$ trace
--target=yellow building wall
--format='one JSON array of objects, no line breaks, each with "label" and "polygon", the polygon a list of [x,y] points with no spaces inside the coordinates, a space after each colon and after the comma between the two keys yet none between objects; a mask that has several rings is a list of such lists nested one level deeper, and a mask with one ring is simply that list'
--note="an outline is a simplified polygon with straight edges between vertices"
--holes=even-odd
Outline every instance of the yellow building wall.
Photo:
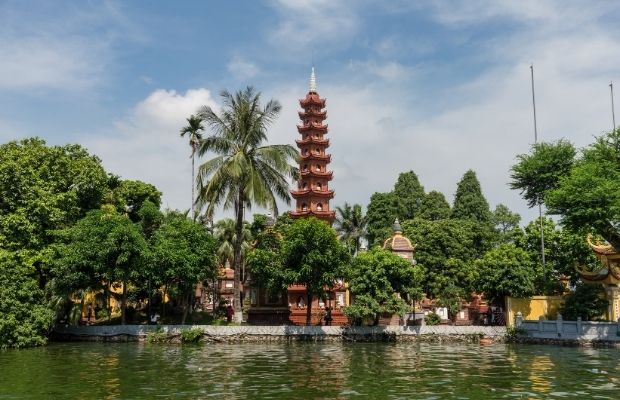
[{"label": "yellow building wall", "polygon": [[524,320],[538,320],[541,316],[546,319],[552,320],[556,319],[558,312],[564,301],[563,297],[559,296],[533,296],[526,298],[522,298],[506,297],[507,322],[507,326],[514,326],[516,316],[517,312],[521,312]]}]

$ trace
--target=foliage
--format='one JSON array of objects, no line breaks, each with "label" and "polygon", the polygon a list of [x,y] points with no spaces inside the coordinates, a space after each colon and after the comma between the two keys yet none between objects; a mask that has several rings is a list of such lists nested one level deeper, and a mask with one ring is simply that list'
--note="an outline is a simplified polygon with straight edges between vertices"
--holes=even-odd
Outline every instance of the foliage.
[{"label": "foliage", "polygon": [[150,201],[158,210],[161,204],[161,197],[162,193],[153,185],[137,180],[122,180],[119,185],[113,191],[114,202],[118,212],[127,214],[132,221],[136,222],[140,220],[139,212],[142,208],[145,202]]},{"label": "foliage", "polygon": [[47,340],[46,335],[52,324],[53,312],[46,304],[43,291],[38,285],[36,277],[36,271],[31,262],[22,256],[0,249],[0,348],[18,348],[35,346],[45,344]]},{"label": "foliage", "polygon": [[[554,144],[542,144],[534,146],[531,154],[519,156],[519,163],[513,166],[513,181],[511,186],[520,190],[531,206],[535,203],[535,196],[544,197],[549,213],[561,216],[561,222],[567,228],[576,232],[593,231],[601,236],[616,248],[620,248],[620,165],[620,129],[597,138],[595,142],[583,150],[577,158],[572,145],[566,142],[558,142]],[[547,173],[539,176],[535,173],[540,170]]]},{"label": "foliage", "polygon": [[345,247],[341,245],[336,236],[336,232],[326,223],[311,217],[312,218],[297,219],[288,229],[282,245],[282,275],[284,284],[305,284],[307,295],[307,325],[310,321],[312,300],[316,296],[324,296],[325,288],[332,286],[342,275],[343,268],[349,262],[349,256]]},{"label": "foliage", "polygon": [[525,328],[522,327],[510,326],[506,328],[506,332],[507,338],[509,341],[514,339],[519,336],[525,336],[529,333],[528,332]]},{"label": "foliage", "polygon": [[503,244],[487,252],[482,258],[475,261],[475,264],[478,271],[478,278],[475,285],[478,292],[484,293],[487,298],[497,303],[502,301],[505,296],[522,297],[526,297],[535,294],[535,288],[534,284],[536,277],[536,271],[530,255],[524,250],[517,247],[513,244]]},{"label": "foliage", "polygon": [[502,204],[498,204],[492,214],[492,222],[498,234],[498,239],[500,244],[505,243],[513,243],[522,233],[519,224],[521,218],[519,214],[511,212],[509,208]]},{"label": "foliage", "polygon": [[477,275],[473,261],[482,255],[489,246],[485,238],[478,228],[478,224],[473,221],[452,219],[432,221],[416,219],[403,222],[402,226],[404,235],[417,245],[415,256],[419,266],[425,270],[423,288],[429,297],[434,298],[443,297],[446,301],[454,297],[456,289],[458,289],[458,297],[468,296],[473,289],[473,285]]},{"label": "foliage", "polygon": [[391,233],[391,226],[398,215],[398,206],[396,197],[391,193],[382,193],[376,192],[371,197],[366,216],[367,220],[367,236],[369,247],[382,243]]},{"label": "foliage", "polygon": [[433,312],[429,312],[424,318],[425,324],[430,326],[437,325],[441,323],[441,317],[437,314]]},{"label": "foliage", "polygon": [[397,201],[398,207],[397,217],[401,220],[412,219],[419,215],[422,203],[425,198],[425,194],[424,189],[420,183],[418,177],[413,170],[408,172],[400,173],[394,188],[393,193]]},{"label": "foliage", "polygon": [[241,318],[240,278],[244,209],[254,204],[271,209],[277,215],[277,198],[290,202],[288,179],[298,176],[297,168],[289,164],[289,160],[295,160],[299,154],[292,145],[263,145],[267,140],[267,129],[275,120],[281,109],[280,103],[272,99],[262,108],[260,101],[262,95],[249,86],[246,90],[232,94],[226,91],[221,92],[223,103],[219,114],[205,105],[198,114],[213,133],[201,141],[199,151],[200,157],[212,151],[216,156],[200,166],[198,180],[199,193],[197,201],[199,205],[207,205],[206,214],[211,218],[216,207],[223,205],[225,209],[234,208],[236,240],[233,245],[233,263],[235,271],[235,283],[234,304],[237,321]]},{"label": "foliage", "polygon": [[168,342],[170,338],[169,335],[160,328],[158,328],[158,329],[154,331],[150,331],[146,333],[146,341],[149,343],[163,343]]},{"label": "foliage", "polygon": [[375,248],[369,251],[358,255],[346,270],[345,278],[353,299],[352,304],[344,310],[347,316],[355,320],[360,321],[371,317],[376,323],[381,314],[397,314],[402,315],[411,308],[407,301],[418,300],[422,297],[421,285],[422,281],[422,270],[414,266],[407,260],[386,250]]},{"label": "foliage", "polygon": [[202,117],[195,115],[193,115],[186,119],[189,124],[180,130],[180,137],[187,135],[189,139],[189,144],[191,148],[191,196],[192,194],[191,203],[191,213],[192,219],[196,220],[195,195],[195,156],[202,137],[201,131],[205,129],[202,125]]},{"label": "foliage", "polygon": [[531,154],[522,154],[517,156],[518,163],[514,165],[511,169],[512,170],[510,188],[520,190],[521,194],[532,208],[543,201],[546,192],[558,186],[561,178],[569,174],[573,166],[576,153],[574,146],[570,142],[561,140],[554,143],[539,143],[533,145]]},{"label": "foliage", "polygon": [[123,296],[121,301],[122,315],[122,322],[125,322],[125,298],[127,284],[140,281],[141,269],[148,250],[146,242],[138,227],[125,216],[94,209],[73,226],[58,233],[62,242],[55,247],[55,260],[53,269],[54,277],[52,284],[53,289],[57,292],[69,294],[76,290],[102,288],[107,291],[109,285],[115,282],[123,283]]},{"label": "foliage", "polygon": [[190,220],[184,215],[177,212],[168,212],[165,216],[160,228],[153,234],[151,251],[149,259],[151,267],[152,278],[157,282],[163,283],[168,290],[173,289],[180,295],[184,309],[182,324],[184,324],[188,309],[191,305],[191,300],[194,294],[194,287],[197,282],[215,278],[216,274],[215,249],[215,242],[209,233],[199,224]]},{"label": "foliage", "polygon": [[340,235],[341,240],[346,243],[351,250],[351,254],[357,254],[361,246],[361,242],[364,237],[366,232],[367,218],[364,216],[361,205],[357,204],[351,205],[345,202],[343,207],[337,207],[337,216],[335,221],[336,229]]},{"label": "foliage", "polygon": [[598,284],[594,284],[578,283],[573,292],[565,298],[564,304],[560,311],[564,320],[576,320],[579,316],[585,321],[593,320],[602,316],[605,312],[609,304],[608,300],[605,297],[605,292],[602,285]]},{"label": "foliage", "polygon": [[[234,220],[230,218],[224,218],[216,223],[214,227],[214,236],[217,242],[217,253],[218,261],[222,266],[229,262],[231,266],[233,265],[234,253],[234,245],[236,242],[236,224]],[[243,223],[241,253],[242,261],[245,257],[245,254],[250,250],[251,246],[252,235],[247,223]]]},{"label": "foliage", "polygon": [[451,218],[456,219],[471,220],[485,224],[491,222],[491,215],[489,209],[489,205],[482,193],[480,184],[473,170],[468,170],[458,183],[452,210]]},{"label": "foliage", "polygon": [[180,335],[181,333],[181,341],[184,343],[197,343],[202,337],[204,333],[202,329],[198,328],[194,328],[190,329],[185,329],[181,330]]},{"label": "foliage", "polygon": [[443,194],[437,191],[431,191],[424,197],[419,215],[420,219],[435,220],[445,219],[450,217],[451,211],[450,205],[445,198]]}]

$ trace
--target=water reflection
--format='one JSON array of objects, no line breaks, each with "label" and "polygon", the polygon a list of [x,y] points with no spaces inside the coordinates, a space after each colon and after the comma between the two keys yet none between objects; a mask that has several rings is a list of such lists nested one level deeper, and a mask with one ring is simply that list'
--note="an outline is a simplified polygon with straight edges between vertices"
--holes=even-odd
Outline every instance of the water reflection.
[{"label": "water reflection", "polygon": [[612,349],[587,349],[538,346],[511,346],[498,344],[489,346],[403,343],[396,344],[372,343],[210,344],[195,346],[138,344],[54,344],[46,348],[18,351],[0,351],[0,399],[9,398],[196,398],[223,397],[228,399],[253,398],[395,398],[439,399],[522,398],[576,397],[595,394],[597,398],[617,398],[620,372],[620,352]]}]

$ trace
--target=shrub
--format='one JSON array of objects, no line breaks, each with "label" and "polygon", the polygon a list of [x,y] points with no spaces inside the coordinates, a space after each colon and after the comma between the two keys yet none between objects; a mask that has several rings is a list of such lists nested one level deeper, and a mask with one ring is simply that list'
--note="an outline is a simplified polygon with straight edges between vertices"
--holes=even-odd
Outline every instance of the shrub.
[{"label": "shrub", "polygon": [[200,340],[203,335],[203,333],[202,329],[197,328],[193,328],[191,329],[186,329],[181,331],[181,341],[184,343],[196,343]]},{"label": "shrub", "polygon": [[521,327],[516,327],[512,326],[514,327],[508,327],[507,330],[507,336],[511,338],[513,338],[517,336],[525,336],[527,335],[527,331],[525,328]]},{"label": "shrub", "polygon": [[168,335],[162,329],[158,329],[155,331],[147,332],[146,337],[147,342],[150,343],[163,343],[167,341],[168,339]]},{"label": "shrub", "polygon": [[424,319],[426,325],[438,325],[441,321],[441,317],[437,314],[433,312],[431,312],[425,316]]}]

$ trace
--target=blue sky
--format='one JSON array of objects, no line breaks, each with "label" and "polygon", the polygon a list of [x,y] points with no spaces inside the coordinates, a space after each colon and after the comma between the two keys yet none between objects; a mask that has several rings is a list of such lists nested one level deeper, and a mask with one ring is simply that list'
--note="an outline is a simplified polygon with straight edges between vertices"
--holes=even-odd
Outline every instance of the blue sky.
[{"label": "blue sky", "polygon": [[389,191],[400,171],[415,170],[426,190],[440,190],[451,201],[458,181],[467,168],[476,170],[490,204],[504,203],[528,220],[536,214],[507,185],[516,154],[527,152],[533,140],[529,64],[535,64],[539,133],[544,141],[565,137],[581,147],[611,126],[609,81],[620,82],[620,5],[616,2],[574,1],[367,1],[329,0],[212,2],[0,1],[0,141],[38,135],[53,144],[79,142],[101,158],[107,169],[122,176],[152,182],[164,192],[164,207],[189,208],[190,182],[189,146],[177,134],[185,119],[201,105],[218,106],[218,93],[223,89],[235,90],[251,85],[284,104],[281,116],[270,132],[272,143],[295,143],[298,100],[306,94],[311,63],[317,68],[319,94],[327,98],[336,197],[332,205],[340,205],[346,201],[366,205],[373,191]]}]

